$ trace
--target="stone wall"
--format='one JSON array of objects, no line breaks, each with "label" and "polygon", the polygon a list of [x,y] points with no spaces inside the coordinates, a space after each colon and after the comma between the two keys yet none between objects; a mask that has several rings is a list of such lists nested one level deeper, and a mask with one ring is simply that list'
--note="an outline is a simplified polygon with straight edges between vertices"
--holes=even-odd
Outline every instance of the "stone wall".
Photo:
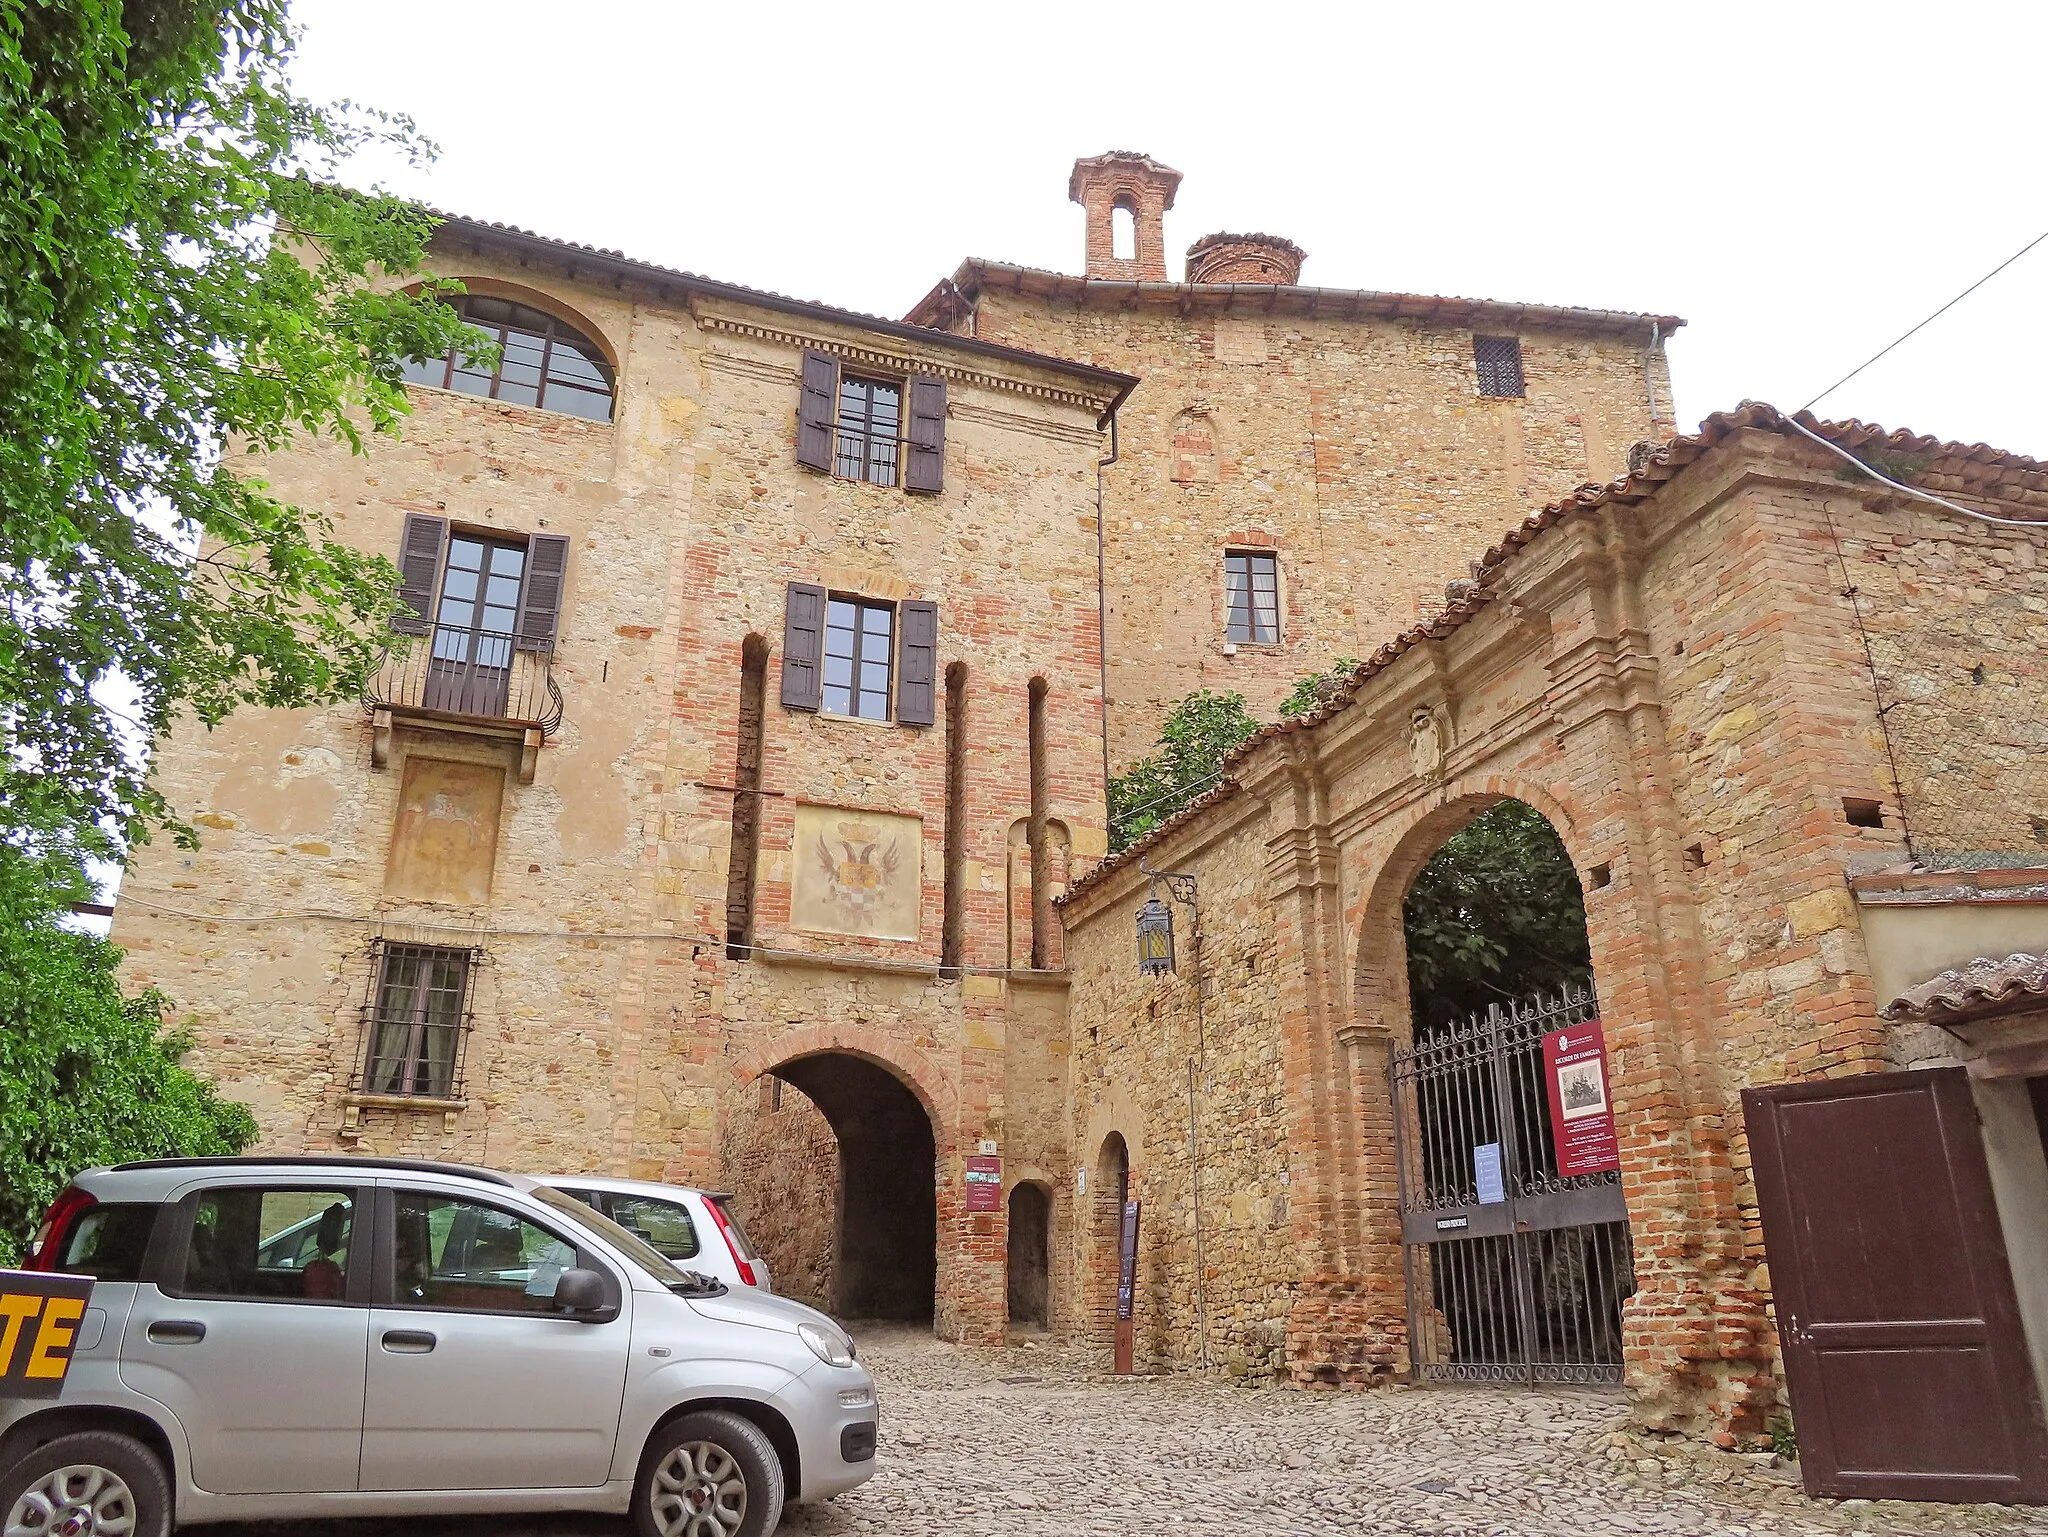
[{"label": "stone wall", "polygon": [[[1165,710],[1196,688],[1235,689],[1267,720],[1299,675],[1371,653],[1386,637],[1443,608],[1446,582],[1469,577],[1468,562],[1528,507],[1622,472],[1631,443],[1657,435],[1647,396],[1646,356],[1666,431],[1671,420],[1669,378],[1661,348],[1649,355],[1647,317],[1635,335],[1587,335],[1529,320],[1520,325],[1527,398],[1478,396],[1471,329],[1387,319],[1319,317],[1177,290],[1186,302],[1093,302],[1012,292],[991,281],[976,297],[974,335],[1118,367],[1145,380],[1119,413],[1119,461],[1104,472],[1111,756],[1118,767],[1149,750]],[[1227,641],[1223,557],[1226,549],[1273,550],[1281,576],[1281,640],[1276,646]]]},{"label": "stone wall", "polygon": [[724,1177],[734,1193],[733,1205],[754,1246],[769,1265],[776,1292],[822,1310],[832,1310],[836,1225],[840,1187],[838,1143],[818,1106],[793,1085],[764,1076],[753,1095],[735,1096],[728,1104],[721,1161]]}]

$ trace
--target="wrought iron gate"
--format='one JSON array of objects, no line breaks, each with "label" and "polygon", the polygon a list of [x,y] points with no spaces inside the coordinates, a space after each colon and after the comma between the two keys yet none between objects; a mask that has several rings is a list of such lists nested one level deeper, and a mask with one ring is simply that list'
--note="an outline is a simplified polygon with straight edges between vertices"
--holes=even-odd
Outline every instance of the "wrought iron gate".
[{"label": "wrought iron gate", "polygon": [[1597,1003],[1590,990],[1576,989],[1475,1015],[1392,1053],[1390,1068],[1411,1339],[1418,1373],[1424,1380],[1608,1384],[1622,1380],[1620,1304],[1634,1289],[1632,1253],[1618,1171],[1561,1175],[1542,1045],[1547,1035],[1597,1021]]}]

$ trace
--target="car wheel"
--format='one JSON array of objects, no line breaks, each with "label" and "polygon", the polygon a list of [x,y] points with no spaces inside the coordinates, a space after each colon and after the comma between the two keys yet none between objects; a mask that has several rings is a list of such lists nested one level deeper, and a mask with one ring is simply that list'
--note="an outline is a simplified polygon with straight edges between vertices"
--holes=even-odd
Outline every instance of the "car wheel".
[{"label": "car wheel", "polygon": [[638,1537],[766,1537],[779,1523],[785,1496],[783,1470],[776,1451],[760,1427],[739,1415],[725,1410],[705,1410],[686,1415],[657,1430],[642,1458],[632,1509]]},{"label": "car wheel", "polygon": [[0,1476],[0,1532],[6,1537],[169,1537],[171,1494],[166,1474],[158,1458],[136,1439],[115,1432],[89,1431],[61,1436],[31,1451]]}]

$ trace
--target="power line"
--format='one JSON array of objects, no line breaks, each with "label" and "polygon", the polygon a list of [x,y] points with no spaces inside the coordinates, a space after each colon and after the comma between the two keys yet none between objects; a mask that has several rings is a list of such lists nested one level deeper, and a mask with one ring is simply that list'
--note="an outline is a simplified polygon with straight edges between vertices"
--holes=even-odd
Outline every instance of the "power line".
[{"label": "power line", "polygon": [[1799,408],[1803,411],[1809,410],[1818,402],[1879,360],[2044,241],[2048,241],[2048,230],[2044,232],[1892,342]]}]

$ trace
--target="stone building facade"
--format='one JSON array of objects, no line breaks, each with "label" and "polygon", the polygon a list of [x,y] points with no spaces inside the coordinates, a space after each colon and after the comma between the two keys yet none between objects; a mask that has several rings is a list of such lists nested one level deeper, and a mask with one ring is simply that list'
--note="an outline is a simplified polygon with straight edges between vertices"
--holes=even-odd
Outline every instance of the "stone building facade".
[{"label": "stone building facade", "polygon": [[[1621,1313],[1626,1374],[1647,1420],[1735,1440],[1783,1411],[1784,1381],[1740,1090],[1881,1071],[1928,1059],[1926,1036],[1879,1016],[1894,992],[1988,937],[2017,950],[2046,942],[2043,869],[1884,878],[1911,860],[2038,867],[2048,785],[2024,772],[2048,697],[2039,667],[2048,602],[2048,472],[2033,461],[1849,425],[1819,433],[1869,461],[1911,461],[1916,484],[2013,521],[1977,522],[1877,486],[1766,407],[1748,407],[1668,444],[1630,476],[1549,505],[1486,555],[1475,591],[1375,653],[1324,711],[1254,738],[1205,800],[1086,876],[1061,903],[1069,930],[1077,1163],[1111,1134],[1140,1153],[1132,1187],[1147,1201],[1144,1341],[1161,1361],[1188,1364],[1201,1346],[1230,1374],[1367,1381],[1407,1372],[1414,1360],[1388,1061],[1412,1037],[1401,902],[1422,863],[1475,814],[1506,797],[1535,806],[1562,837],[1584,887],[1636,1287]],[[1151,869],[1192,873],[1200,906],[1200,987],[1186,936],[1178,974],[1148,979],[1134,965],[1133,924]],[[2014,1256],[2039,1252],[2048,1172],[2029,1124],[2032,1182],[2003,1209]],[[1977,785],[1998,835],[1961,846],[1932,832],[1958,781]],[[1939,762],[1888,725],[1898,696],[1948,699]],[[1940,887],[1941,917],[1902,931],[1901,890]],[[1105,1251],[1076,1234],[1076,1320]],[[2020,1303],[2035,1341],[2048,1341],[2048,1299],[2028,1299]]]},{"label": "stone building facade", "polygon": [[[1385,637],[1442,608],[1446,583],[1469,577],[1469,561],[1530,506],[1623,472],[1631,444],[1668,434],[1675,422],[1664,345],[1680,318],[1301,286],[1304,252],[1279,236],[1212,234],[1192,244],[1185,282],[1168,280],[1162,224],[1181,174],[1141,155],[1109,154],[1077,162],[1069,192],[1087,210],[1086,274],[1079,277],[970,259],[911,310],[910,320],[1114,367],[1144,380],[1118,415],[1116,457],[1104,470],[1105,618],[1112,764],[1149,752],[1164,713],[1194,689],[1237,690],[1267,720],[1300,675],[1372,653]],[[1272,625],[1232,623],[1230,555],[1274,572]],[[1110,216],[1117,206],[1130,209],[1138,257],[1122,261],[1112,254]]]}]

